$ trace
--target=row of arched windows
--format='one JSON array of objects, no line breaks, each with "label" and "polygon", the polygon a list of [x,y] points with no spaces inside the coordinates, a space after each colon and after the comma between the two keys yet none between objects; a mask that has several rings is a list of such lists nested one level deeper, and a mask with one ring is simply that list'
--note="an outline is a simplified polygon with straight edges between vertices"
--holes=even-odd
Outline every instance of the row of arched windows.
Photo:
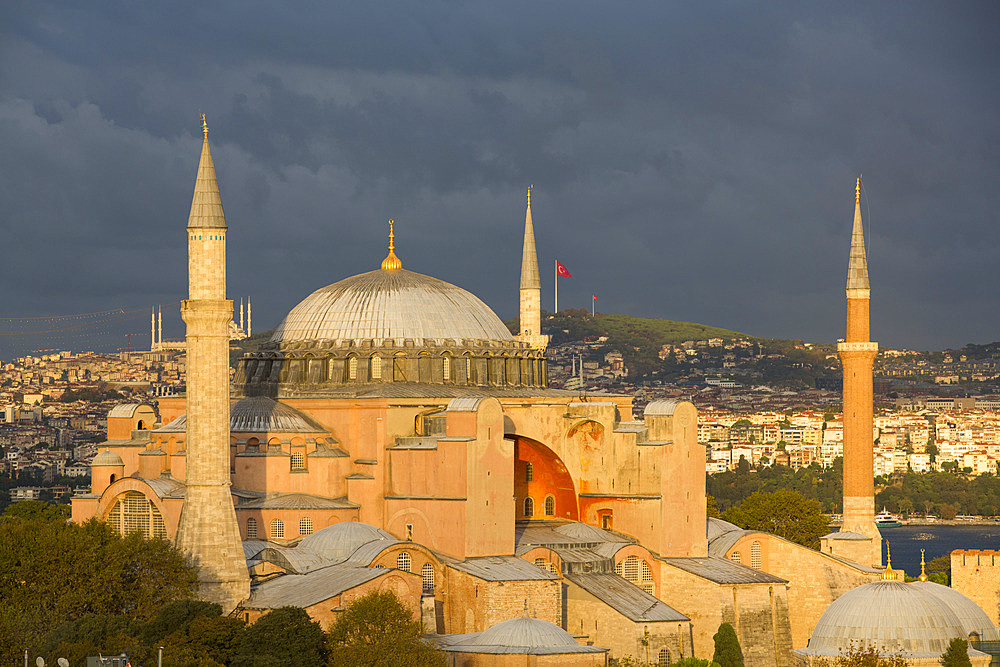
[{"label": "row of arched windows", "polygon": [[[285,539],[285,525],[283,519],[272,519],[269,524],[266,539]],[[311,517],[302,517],[299,521],[299,535],[302,536],[312,534],[314,530],[313,521]],[[257,518],[249,517],[246,523],[246,531],[247,539],[259,539]]]},{"label": "row of arched windows", "polygon": [[[521,353],[510,356],[474,357],[470,354],[458,357],[447,354],[440,356],[421,354],[389,353],[376,353],[368,357],[352,355],[345,359],[320,357],[275,359],[245,358],[237,371],[237,382],[286,382],[290,383],[351,382],[362,380],[381,381],[384,377],[393,381],[436,381],[496,385],[516,384],[539,385],[544,382],[544,357],[526,357]],[[414,359],[419,366],[409,365]],[[362,374],[363,366],[368,370]],[[421,377],[407,377],[414,374]]]},{"label": "row of arched windows", "polygon": [[[422,588],[424,593],[433,594],[435,586],[435,578],[433,566],[429,563],[425,563],[421,568]],[[408,552],[403,551],[397,555],[396,564],[397,569],[407,572],[412,572],[412,558]]]},{"label": "row of arched windows", "polygon": [[[553,495],[547,495],[544,501],[544,516],[555,516],[555,499]],[[534,502],[533,497],[529,496],[524,499],[523,506],[523,517],[534,517]]]},{"label": "row of arched windows", "polygon": [[651,568],[645,560],[641,559],[633,554],[618,562],[615,566],[615,572],[628,581],[641,588],[650,594],[654,594],[654,581]]},{"label": "row of arched windows", "polygon": [[[762,569],[762,553],[761,544],[758,540],[751,543],[751,550],[750,567],[757,569]],[[732,562],[741,563],[741,553],[738,551],[731,552],[729,557]]]}]

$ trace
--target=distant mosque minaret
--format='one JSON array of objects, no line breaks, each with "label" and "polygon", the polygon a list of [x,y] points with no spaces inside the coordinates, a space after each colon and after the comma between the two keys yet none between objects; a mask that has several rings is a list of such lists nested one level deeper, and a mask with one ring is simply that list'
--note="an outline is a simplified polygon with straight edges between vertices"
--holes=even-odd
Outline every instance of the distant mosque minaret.
[{"label": "distant mosque minaret", "polygon": [[869,310],[870,288],[860,202],[860,177],[856,185],[856,200],[846,288],[847,305],[846,322],[846,338],[837,344],[843,371],[843,524],[840,531],[822,539],[822,551],[848,558],[861,564],[881,567],[881,535],[875,523],[873,432],[873,363],[878,351],[878,343],[870,341]]},{"label": "distant mosque minaret", "polygon": [[545,350],[550,337],[542,334],[540,296],[541,288],[531,210],[531,201],[532,187],[527,189],[527,201],[520,282],[519,334],[516,338],[539,350]]},{"label": "distant mosque minaret", "polygon": [[186,325],[187,372],[186,453],[186,490],[175,542],[199,568],[200,598],[220,604],[227,613],[249,597],[249,578],[230,488],[230,397],[228,355],[233,303],[226,298],[226,240],[227,228],[208,140],[208,128],[203,114],[202,123],[204,138],[187,230],[189,257],[189,299],[182,302],[181,313]]}]

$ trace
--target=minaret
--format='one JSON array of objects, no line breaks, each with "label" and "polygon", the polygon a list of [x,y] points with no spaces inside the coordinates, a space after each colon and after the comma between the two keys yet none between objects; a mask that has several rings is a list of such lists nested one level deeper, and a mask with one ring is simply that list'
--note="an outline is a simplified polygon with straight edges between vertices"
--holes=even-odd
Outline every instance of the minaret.
[{"label": "minaret", "polygon": [[545,350],[550,336],[541,335],[540,288],[541,289],[531,211],[531,186],[527,191],[527,199],[520,282],[520,307],[519,314],[520,332],[517,338],[536,349]]},{"label": "minaret", "polygon": [[221,604],[227,613],[249,596],[249,577],[230,490],[229,378],[228,374],[229,342],[228,327],[233,315],[232,301],[226,299],[226,225],[213,163],[209,149],[207,124],[202,116],[204,140],[188,225],[189,277],[189,299],[182,302],[181,313],[186,325],[187,380],[186,491],[176,536],[176,545],[187,553],[199,568],[200,598]]},{"label": "minaret", "polygon": [[878,351],[878,344],[870,341],[869,318],[870,289],[860,203],[860,177],[856,187],[856,201],[846,291],[847,302],[846,339],[837,345],[843,371],[843,512],[842,539],[828,541],[837,543],[832,552],[865,565],[881,566],[881,536],[875,524],[873,453],[873,363]]}]

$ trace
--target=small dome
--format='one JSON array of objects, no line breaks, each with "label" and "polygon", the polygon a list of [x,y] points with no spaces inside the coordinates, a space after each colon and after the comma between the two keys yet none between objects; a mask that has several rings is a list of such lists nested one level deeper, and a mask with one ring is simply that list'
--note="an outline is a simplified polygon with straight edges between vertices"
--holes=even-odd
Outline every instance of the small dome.
[{"label": "small dome", "polygon": [[292,309],[275,331],[271,343],[287,343],[316,341],[413,340],[415,345],[436,344],[448,339],[463,339],[512,341],[513,337],[507,328],[490,308],[470,292],[438,279],[402,269],[373,271],[348,278],[315,291]]},{"label": "small dome", "polygon": [[498,623],[489,628],[467,643],[470,645],[542,648],[558,648],[562,647],[580,649],[581,645],[563,629],[550,622],[535,618],[521,617]]},{"label": "small dome", "polygon": [[396,538],[387,532],[368,524],[357,522],[341,522],[324,528],[302,539],[297,548],[311,551],[331,561],[338,561],[349,558],[353,553],[366,544],[376,541],[385,541],[391,544],[397,542]]},{"label": "small dome", "polygon": [[241,399],[232,404],[230,412],[230,431],[240,433],[258,432],[263,433],[323,433],[327,430],[307,415],[285,404],[264,396],[255,396]]},{"label": "small dome", "polygon": [[706,522],[706,534],[709,541],[710,541],[724,534],[735,531],[746,532],[741,528],[731,523],[716,517],[707,517]]},{"label": "small dome", "polygon": [[91,463],[91,467],[111,467],[124,466],[123,461],[119,455],[108,450],[106,450],[96,455]]},{"label": "small dome", "polygon": [[835,656],[850,648],[851,643],[904,652],[912,657],[937,657],[945,651],[951,639],[958,637],[965,638],[969,635],[963,624],[950,605],[924,587],[897,581],[879,581],[860,586],[842,595],[829,606],[816,625],[807,648],[800,651],[807,655]]}]

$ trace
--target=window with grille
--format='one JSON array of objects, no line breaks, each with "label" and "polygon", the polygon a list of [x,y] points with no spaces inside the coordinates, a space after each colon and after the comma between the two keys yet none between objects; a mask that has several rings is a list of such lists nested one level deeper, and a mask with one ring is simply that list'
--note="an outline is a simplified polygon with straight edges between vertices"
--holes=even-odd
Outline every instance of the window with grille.
[{"label": "window with grille", "polygon": [[380,356],[374,355],[371,359],[371,379],[382,379],[382,360]]},{"label": "window with grille", "polygon": [[755,569],[762,569],[761,546],[760,541],[754,541],[751,546],[751,567]]},{"label": "window with grille", "polygon": [[652,582],[653,578],[651,570],[647,562],[644,559],[641,563],[641,580],[644,582]]},{"label": "window with grille", "polygon": [[657,657],[658,662],[657,663],[658,667],[668,667],[672,664],[670,654],[668,649],[664,648],[659,650]]},{"label": "window with grille", "polygon": [[545,516],[554,516],[555,512],[555,501],[553,496],[551,494],[545,498]]},{"label": "window with grille", "polygon": [[624,574],[623,575],[625,579],[631,582],[636,582],[639,578],[639,561],[637,557],[633,556],[628,556],[625,560],[623,570]]},{"label": "window with grille", "polygon": [[256,519],[251,517],[252,518],[248,518],[246,525],[246,531],[247,539],[257,539],[258,535],[257,530],[257,523]]},{"label": "window with grille", "polygon": [[446,356],[442,360],[442,375],[444,381],[449,381],[451,373],[451,362],[450,357]]},{"label": "window with grille", "polygon": [[555,574],[556,572],[556,568],[554,564],[550,562],[547,565],[549,572]]},{"label": "window with grille", "polygon": [[533,482],[533,466],[530,462],[526,463],[525,482]]},{"label": "window with grille", "polygon": [[400,552],[397,557],[397,569],[407,572],[411,572],[412,563],[411,556],[406,552]]},{"label": "window with grille", "polygon": [[730,554],[730,559],[732,562],[739,563],[741,562],[741,556],[739,552],[735,551]]},{"label": "window with grille", "polygon": [[433,566],[428,563],[423,565],[421,572],[423,591],[424,593],[433,594],[435,586],[435,578]]},{"label": "window with grille", "polygon": [[615,566],[615,573],[619,576],[623,576],[623,565],[622,561],[619,561]]},{"label": "window with grille", "polygon": [[348,364],[348,376],[350,380],[356,380],[358,371],[358,361],[357,357],[350,357]]},{"label": "window with grille", "polygon": [[302,536],[309,535],[313,533],[313,521],[311,517],[301,517],[299,523],[299,534]]},{"label": "window with grille", "polygon": [[305,457],[303,453],[299,452],[296,452],[291,455],[291,470],[305,470]]},{"label": "window with grille", "polygon": [[524,517],[532,517],[534,512],[533,501],[532,497],[527,497],[524,501]]},{"label": "window with grille", "polygon": [[542,569],[546,569],[547,565],[545,559],[541,558],[537,558],[534,560],[534,564],[538,567]]},{"label": "window with grille", "polygon": [[130,491],[118,497],[107,517],[108,522],[116,532],[123,534],[138,532],[148,537],[161,538],[166,538],[166,532],[164,520],[155,504],[140,492]]},{"label": "window with grille", "polygon": [[642,590],[646,592],[647,594],[651,595],[655,595],[654,592],[655,588],[653,583],[647,583],[641,585]]},{"label": "window with grille", "polygon": [[273,519],[270,524],[270,537],[273,539],[284,539],[284,522],[280,519]]}]

